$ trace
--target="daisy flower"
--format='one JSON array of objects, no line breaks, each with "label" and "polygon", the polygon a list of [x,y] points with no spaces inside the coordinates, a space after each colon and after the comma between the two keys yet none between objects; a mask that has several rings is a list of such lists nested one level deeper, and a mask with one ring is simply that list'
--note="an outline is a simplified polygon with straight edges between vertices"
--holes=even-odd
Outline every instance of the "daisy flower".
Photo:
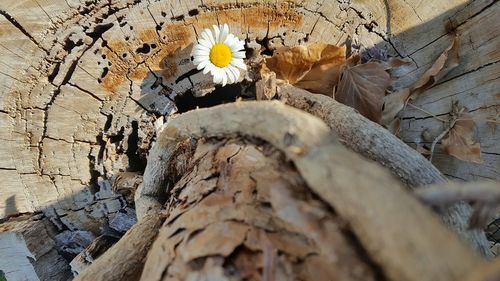
[{"label": "daisy flower", "polygon": [[246,66],[243,60],[245,57],[244,42],[229,32],[229,28],[226,23],[222,26],[213,25],[213,34],[210,29],[206,29],[201,33],[201,37],[198,44],[195,45],[192,52],[194,59],[193,63],[196,65],[198,70],[203,70],[203,74],[210,72],[213,77],[213,82],[224,86],[228,83],[233,83],[237,81],[240,75],[240,69],[246,70]]}]

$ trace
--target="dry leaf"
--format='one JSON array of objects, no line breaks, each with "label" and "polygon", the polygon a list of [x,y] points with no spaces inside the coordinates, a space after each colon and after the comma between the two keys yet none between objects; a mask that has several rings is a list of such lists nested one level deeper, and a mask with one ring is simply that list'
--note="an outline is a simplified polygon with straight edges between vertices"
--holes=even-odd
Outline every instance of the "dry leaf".
[{"label": "dry leaf", "polygon": [[291,84],[303,89],[316,93],[332,96],[334,86],[338,83],[341,67],[345,60],[345,47],[339,47],[332,45],[320,43],[314,43],[307,46],[283,47],[275,51],[272,57],[267,59],[265,63],[270,70],[276,73],[276,78],[288,81]]},{"label": "dry leaf", "polygon": [[[458,65],[459,58],[458,53],[459,44],[458,37],[455,37],[451,45],[441,54],[433,65],[414,83],[408,88],[404,88],[393,94],[389,95],[384,98],[384,109],[382,114],[382,118],[380,123],[386,127],[390,127],[393,123],[397,115],[405,106],[409,98],[415,98],[427,89],[436,83]],[[396,78],[409,71],[409,68],[413,67],[411,61],[395,58],[388,61],[387,64],[394,67],[389,69],[392,77]]]},{"label": "dry leaf", "polygon": [[405,75],[415,68],[415,64],[414,63],[411,59],[407,58],[402,59],[400,58],[395,57],[391,57],[386,63],[388,67],[388,70],[392,78],[397,78],[401,77]]},{"label": "dry leaf", "polygon": [[376,62],[368,62],[368,63],[351,66],[347,64],[344,66],[341,77],[334,96],[336,100],[357,110],[364,116],[375,122],[379,122],[381,118],[382,114],[383,99],[385,95],[385,90],[391,83],[391,77],[386,71],[387,67],[383,64]]},{"label": "dry leaf", "polygon": [[380,124],[387,127],[392,123],[393,123],[397,115],[405,106],[406,102],[410,95],[410,91],[407,87],[394,93],[388,95],[384,97],[384,102],[383,106],[382,117],[380,121]]},{"label": "dry leaf", "polygon": [[411,98],[413,99],[427,89],[432,86],[447,74],[453,69],[459,65],[459,53],[458,55],[459,41],[457,35],[453,41],[451,45],[441,54],[435,62],[420,78],[420,79],[411,86]]},{"label": "dry leaf", "polygon": [[260,76],[260,80],[256,81],[256,100],[271,100],[276,94],[276,76],[275,72],[269,70],[269,68],[263,63],[259,72]]},{"label": "dry leaf", "polygon": [[442,140],[442,148],[446,153],[455,157],[461,160],[478,163],[482,163],[480,144],[475,142],[473,139],[475,127],[475,122],[465,107],[459,107],[457,103],[455,103],[452,110],[452,117],[455,118],[455,122],[452,128],[450,129],[446,138]]}]

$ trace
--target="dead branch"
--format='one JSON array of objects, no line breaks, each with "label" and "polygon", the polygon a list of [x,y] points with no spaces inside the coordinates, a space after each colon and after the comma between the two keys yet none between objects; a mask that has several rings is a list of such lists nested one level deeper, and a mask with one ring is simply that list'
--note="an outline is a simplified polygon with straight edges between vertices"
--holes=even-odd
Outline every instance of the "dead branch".
[{"label": "dead branch", "polygon": [[[438,183],[443,183],[447,181],[437,168],[433,165],[419,153],[382,127],[362,116],[353,109],[325,96],[312,94],[307,91],[288,85],[278,85],[278,94],[287,104],[312,114],[324,120],[327,125],[335,132],[346,146],[359,153],[387,167],[403,181],[412,187]],[[463,240],[467,242],[484,256],[491,257],[488,240],[482,232],[468,230],[468,219],[471,214],[471,207],[461,202],[450,207],[443,215],[443,221],[455,230]]]},{"label": "dead branch", "polygon": [[296,108],[303,110],[320,118],[335,132],[346,146],[359,153],[387,167],[404,182],[413,187],[435,183],[446,182],[446,180],[436,167],[435,167],[424,157],[388,131],[384,128],[376,123],[369,120],[358,113],[352,108],[344,105],[331,98],[320,95],[316,95],[302,89],[286,84],[278,86],[278,93],[283,101],[287,104]]},{"label": "dead branch", "polygon": [[424,207],[387,171],[375,163],[367,161],[339,144],[327,126],[320,119],[277,102],[241,102],[185,113],[170,121],[158,137],[149,157],[144,179],[144,186],[136,195],[136,204],[143,210],[147,210],[152,205],[162,205],[160,200],[150,201],[165,194],[161,192],[165,179],[166,167],[178,142],[184,139],[208,137],[227,138],[238,136],[259,138],[279,149],[294,163],[303,178],[311,189],[334,208],[339,215],[349,222],[356,236],[375,262],[380,265],[391,280],[460,280],[464,274],[483,262],[477,257],[440,223],[428,209]]},{"label": "dead branch", "polygon": [[436,208],[447,207],[461,201],[469,202],[474,206],[474,211],[470,219],[470,228],[484,228],[491,218],[495,215],[500,206],[500,182],[486,182],[463,183],[455,182],[442,185],[435,185],[416,190],[417,196],[425,203]]}]

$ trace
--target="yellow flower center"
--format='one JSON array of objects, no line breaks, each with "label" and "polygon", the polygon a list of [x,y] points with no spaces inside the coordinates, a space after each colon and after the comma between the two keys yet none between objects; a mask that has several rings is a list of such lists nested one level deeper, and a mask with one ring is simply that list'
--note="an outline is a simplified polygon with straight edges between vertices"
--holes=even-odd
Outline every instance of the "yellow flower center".
[{"label": "yellow flower center", "polygon": [[230,48],[226,45],[222,43],[217,43],[211,48],[209,56],[211,62],[216,66],[221,68],[226,66],[230,64],[232,58],[232,54]]}]

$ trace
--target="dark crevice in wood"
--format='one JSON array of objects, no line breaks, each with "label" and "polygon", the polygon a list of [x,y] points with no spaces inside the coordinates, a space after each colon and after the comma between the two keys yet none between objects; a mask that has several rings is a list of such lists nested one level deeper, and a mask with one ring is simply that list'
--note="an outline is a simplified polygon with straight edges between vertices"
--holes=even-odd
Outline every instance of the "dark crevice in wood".
[{"label": "dark crevice in wood", "polygon": [[179,113],[181,113],[198,108],[202,108],[211,107],[220,104],[236,101],[237,98],[242,97],[242,86],[238,83],[234,84],[230,84],[223,87],[221,86],[216,86],[216,89],[212,92],[204,96],[198,97],[190,90],[180,95],[177,95],[174,100]]},{"label": "dark crevice in wood", "polygon": [[5,11],[4,10],[0,10],[0,15],[4,16],[10,23],[27,37],[37,46],[39,46],[39,43],[35,40],[33,36],[27,32],[27,31],[18,21]]},{"label": "dark crevice in wood", "polygon": [[126,154],[128,157],[128,171],[132,172],[139,171],[144,171],[146,164],[146,158],[141,156],[139,149],[139,144],[138,146],[140,140],[138,134],[138,129],[139,129],[137,121],[132,121],[131,126],[132,124],[132,131],[127,140],[127,149]]}]

